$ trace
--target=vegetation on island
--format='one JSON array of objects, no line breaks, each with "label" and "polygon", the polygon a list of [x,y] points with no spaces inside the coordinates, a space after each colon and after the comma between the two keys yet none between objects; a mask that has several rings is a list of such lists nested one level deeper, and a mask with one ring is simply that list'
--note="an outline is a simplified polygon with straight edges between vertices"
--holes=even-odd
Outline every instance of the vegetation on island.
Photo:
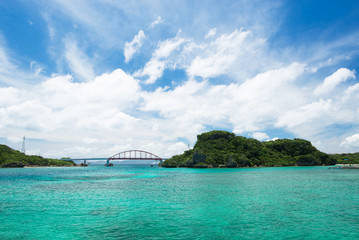
[{"label": "vegetation on island", "polygon": [[28,155],[25,154],[20,152],[21,151],[14,150],[9,147],[5,145],[0,145],[0,167],[11,167],[44,166],[73,166],[77,165],[74,162],[70,161],[63,161],[61,160],[44,158],[40,156]]},{"label": "vegetation on island", "polygon": [[359,164],[359,152],[357,153],[348,153],[334,154],[330,154],[330,156],[337,160],[337,163],[340,164]]},{"label": "vegetation on island", "polygon": [[197,168],[220,167],[250,167],[263,166],[267,167],[280,166],[305,166],[328,165],[333,165],[337,163],[336,159],[331,156],[316,149],[309,141],[301,139],[280,139],[273,141],[262,142],[255,139],[237,136],[233,133],[219,130],[203,133],[197,136],[197,141],[193,148],[184,152],[183,154],[174,156],[164,161],[160,166],[167,167],[193,167]]}]

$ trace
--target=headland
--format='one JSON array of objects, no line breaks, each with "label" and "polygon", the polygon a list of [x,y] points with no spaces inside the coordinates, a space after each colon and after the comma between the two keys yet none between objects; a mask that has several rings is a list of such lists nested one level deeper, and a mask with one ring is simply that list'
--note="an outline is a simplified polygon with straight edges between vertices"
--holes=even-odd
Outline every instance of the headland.
[{"label": "headland", "polygon": [[193,148],[184,152],[183,154],[174,156],[161,164],[162,167],[178,167],[201,168],[224,167],[230,168],[243,167],[268,167],[291,166],[311,166],[334,165],[338,162],[336,158],[318,150],[309,141],[302,139],[279,139],[272,141],[262,142],[252,138],[248,138],[241,136],[237,136],[233,133],[225,131],[221,131],[216,130],[197,135],[197,141]]}]

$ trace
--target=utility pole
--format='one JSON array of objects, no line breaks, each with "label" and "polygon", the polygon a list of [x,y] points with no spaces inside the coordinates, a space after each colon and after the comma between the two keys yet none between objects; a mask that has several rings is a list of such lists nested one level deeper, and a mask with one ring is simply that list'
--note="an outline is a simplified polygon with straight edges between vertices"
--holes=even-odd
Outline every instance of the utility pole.
[{"label": "utility pole", "polygon": [[22,148],[21,152],[25,154],[26,154],[25,143],[25,135],[23,138]]}]

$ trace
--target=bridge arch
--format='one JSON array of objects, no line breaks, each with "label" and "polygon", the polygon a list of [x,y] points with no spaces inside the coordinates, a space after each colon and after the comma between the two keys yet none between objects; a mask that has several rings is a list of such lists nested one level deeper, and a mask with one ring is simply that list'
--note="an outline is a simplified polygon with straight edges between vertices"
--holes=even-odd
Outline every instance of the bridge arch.
[{"label": "bridge arch", "polygon": [[157,160],[161,162],[162,162],[162,158],[152,153],[146,151],[140,150],[128,150],[126,151],[125,151],[115,154],[107,159],[107,166],[109,166],[109,161],[112,160]]}]

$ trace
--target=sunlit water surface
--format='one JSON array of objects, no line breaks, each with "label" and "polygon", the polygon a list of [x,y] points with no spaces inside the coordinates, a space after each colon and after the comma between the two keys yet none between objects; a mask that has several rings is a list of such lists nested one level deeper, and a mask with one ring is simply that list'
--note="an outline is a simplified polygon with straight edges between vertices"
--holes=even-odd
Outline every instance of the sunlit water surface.
[{"label": "sunlit water surface", "polygon": [[85,168],[46,168],[0,169],[0,239],[229,239],[359,239],[359,170],[330,170],[326,167],[300,167],[233,169],[172,169],[144,166],[118,166],[112,167],[93,166]]}]

